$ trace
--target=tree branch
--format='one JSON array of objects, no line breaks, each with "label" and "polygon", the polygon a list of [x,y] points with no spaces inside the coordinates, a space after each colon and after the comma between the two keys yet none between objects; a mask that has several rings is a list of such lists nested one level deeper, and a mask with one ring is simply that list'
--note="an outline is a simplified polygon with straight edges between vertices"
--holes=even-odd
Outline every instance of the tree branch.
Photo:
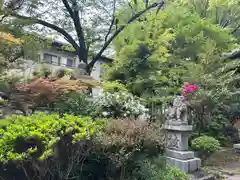
[{"label": "tree branch", "polygon": [[69,13],[72,18],[73,18],[73,12],[68,2],[66,1],[68,0],[62,0],[63,3]]},{"label": "tree branch", "polygon": [[78,11],[74,11],[73,14],[74,12],[74,24],[78,37],[78,39],[80,47],[80,53],[83,55],[81,56],[83,61],[87,64],[86,47],[84,35],[82,27],[80,22],[79,13]]},{"label": "tree branch", "polygon": [[98,53],[88,65],[88,69],[89,68],[91,69],[96,62],[101,56],[102,54],[110,44],[115,38],[118,34],[122,32],[128,24],[130,24],[142,15],[148,11],[156,7],[160,7],[159,8],[163,6],[164,5],[164,1],[162,1],[158,3],[154,3],[149,6],[143,10],[139,12],[130,18],[128,22],[124,25],[120,26],[118,30],[116,30],[110,38],[106,41],[101,49]]},{"label": "tree branch", "polygon": [[233,34],[237,32],[240,27],[240,22],[237,27],[231,32]]},{"label": "tree branch", "polygon": [[[80,21],[79,17],[79,13],[78,10],[74,10],[72,9],[67,1],[68,0],[62,0],[63,3],[66,8],[72,19],[74,24],[75,30],[77,34],[80,48],[79,47],[79,51],[77,51],[78,56],[82,58],[79,60],[83,60],[87,65],[87,51],[85,43],[84,35],[82,27]],[[73,6],[77,6],[76,1],[74,1],[73,4]]]},{"label": "tree branch", "polygon": [[104,61],[112,63],[114,60],[114,59],[106,57],[107,56],[100,56],[100,59]]},{"label": "tree branch", "polygon": [[227,54],[225,58],[228,59],[232,60],[239,59],[240,57],[240,49],[238,50],[237,50],[231,53]]},{"label": "tree branch", "polygon": [[[83,62],[87,64],[87,60],[88,58],[87,56],[88,54],[86,46],[85,41],[83,30],[80,20],[79,16],[79,12],[78,9],[74,9],[72,10],[69,6],[68,4],[66,7],[70,14],[72,18],[75,28],[78,38],[80,48],[78,52],[78,56],[82,59],[79,59],[80,61],[83,60]],[[77,7],[77,3],[76,0],[73,0],[73,6],[76,7]],[[66,0],[62,0],[64,1]]]},{"label": "tree branch", "polygon": [[79,52],[79,47],[78,45],[70,34],[69,34],[63,29],[55,25],[39,19],[20,15],[13,13],[10,14],[10,15],[17,18],[22,19],[33,21],[35,21],[35,23],[42,25],[54,30],[63,35],[66,39],[76,50],[77,51]]},{"label": "tree branch", "polygon": [[112,20],[107,33],[105,37],[105,42],[106,42],[111,31],[114,24],[115,18],[116,4],[116,0],[114,0],[114,5],[113,9]]},{"label": "tree branch", "polygon": [[24,0],[14,0],[16,1],[11,1],[6,3],[5,5],[7,9],[11,9],[11,11],[15,11],[20,9],[22,6],[24,2]]},{"label": "tree branch", "polygon": [[7,17],[8,17],[7,13],[6,15],[3,15],[0,20],[0,23],[4,21],[3,20]]}]

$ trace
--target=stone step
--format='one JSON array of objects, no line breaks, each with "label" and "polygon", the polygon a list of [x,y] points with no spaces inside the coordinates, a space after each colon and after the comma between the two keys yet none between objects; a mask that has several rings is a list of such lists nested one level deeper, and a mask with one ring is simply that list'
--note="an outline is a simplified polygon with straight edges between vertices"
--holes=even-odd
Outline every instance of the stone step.
[{"label": "stone step", "polygon": [[194,152],[192,151],[181,151],[169,149],[166,149],[166,156],[182,160],[193,159],[194,157]]},{"label": "stone step", "polygon": [[168,165],[177,167],[178,168],[182,171],[186,173],[194,172],[195,171],[200,169],[201,167],[201,160],[198,158],[196,158],[184,160],[179,159],[170,157],[166,157]]},{"label": "stone step", "polygon": [[233,146],[236,152],[239,153],[240,153],[240,144],[234,144],[234,146]]}]

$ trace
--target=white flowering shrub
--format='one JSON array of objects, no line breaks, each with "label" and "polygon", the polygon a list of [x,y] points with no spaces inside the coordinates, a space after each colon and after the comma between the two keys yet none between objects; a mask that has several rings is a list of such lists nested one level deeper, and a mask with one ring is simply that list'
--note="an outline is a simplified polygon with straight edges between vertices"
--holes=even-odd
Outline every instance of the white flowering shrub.
[{"label": "white flowering shrub", "polygon": [[118,92],[112,93],[106,92],[102,92],[99,97],[95,100],[96,109],[98,116],[111,117],[117,118],[120,117],[137,117],[148,112],[148,110],[145,106],[141,104],[139,100],[135,98],[134,97],[133,95],[126,92]]}]

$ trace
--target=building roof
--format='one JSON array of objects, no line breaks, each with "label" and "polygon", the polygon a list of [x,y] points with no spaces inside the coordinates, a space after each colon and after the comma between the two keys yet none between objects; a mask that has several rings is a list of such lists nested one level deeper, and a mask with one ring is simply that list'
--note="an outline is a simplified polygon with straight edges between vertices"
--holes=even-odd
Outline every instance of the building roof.
[{"label": "building roof", "polygon": [[223,54],[226,59],[234,60],[239,59],[240,59],[240,49],[236,49],[234,50],[230,53],[225,53]]},{"label": "building roof", "polygon": [[[77,53],[73,47],[68,43],[63,42],[58,40],[54,40],[51,42],[51,46],[55,48],[60,51],[70,52],[75,54],[76,56],[77,54]],[[100,56],[102,57],[98,60],[101,61],[108,63],[112,63],[113,61],[113,59],[105,56]]]}]

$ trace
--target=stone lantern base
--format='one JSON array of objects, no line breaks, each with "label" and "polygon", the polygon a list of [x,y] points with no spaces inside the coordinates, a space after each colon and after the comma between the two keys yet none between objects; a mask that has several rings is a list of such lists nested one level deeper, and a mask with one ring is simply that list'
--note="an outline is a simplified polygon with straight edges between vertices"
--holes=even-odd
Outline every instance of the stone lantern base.
[{"label": "stone lantern base", "polygon": [[173,125],[167,124],[166,126],[165,124],[166,135],[167,139],[166,140],[167,144],[166,155],[168,165],[177,167],[178,168],[182,171],[186,173],[194,172],[195,171],[200,169],[201,167],[201,161],[200,159],[195,157],[193,151],[189,151],[188,148],[188,139],[190,131],[192,131],[192,126],[190,125]]},{"label": "stone lantern base", "polygon": [[235,150],[236,153],[240,153],[240,144],[234,144],[234,146],[233,146]]}]

